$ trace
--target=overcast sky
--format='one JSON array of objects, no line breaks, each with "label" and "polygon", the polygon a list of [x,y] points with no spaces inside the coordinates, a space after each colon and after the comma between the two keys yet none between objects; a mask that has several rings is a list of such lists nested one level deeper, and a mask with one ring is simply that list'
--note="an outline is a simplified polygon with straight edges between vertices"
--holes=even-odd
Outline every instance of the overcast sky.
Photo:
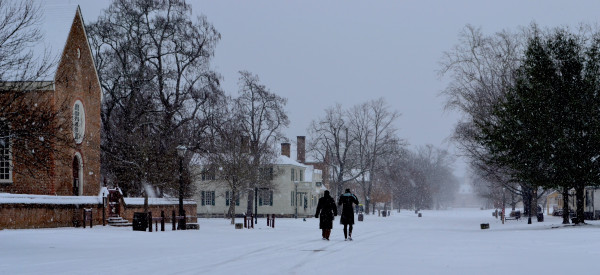
[{"label": "overcast sky", "polygon": [[[596,24],[600,16],[600,1],[385,1],[313,0],[307,1],[187,0],[196,15],[204,14],[221,34],[212,65],[223,77],[222,87],[228,94],[237,94],[238,70],[247,70],[259,76],[262,82],[273,92],[288,99],[287,109],[291,124],[285,132],[293,143],[297,135],[306,135],[310,121],[322,116],[326,108],[337,103],[347,107],[381,97],[385,98],[391,108],[403,113],[396,123],[400,134],[412,147],[429,144],[456,152],[454,145],[447,140],[461,114],[444,111],[445,98],[439,95],[449,80],[438,76],[439,62],[443,52],[448,50],[457,43],[457,36],[467,23],[479,27],[486,33],[525,26],[535,22],[544,27],[563,26],[576,26],[582,22]],[[63,0],[80,4],[86,23],[95,21],[101,10],[110,4],[108,0]],[[457,162],[455,175],[464,176],[465,165]]]}]

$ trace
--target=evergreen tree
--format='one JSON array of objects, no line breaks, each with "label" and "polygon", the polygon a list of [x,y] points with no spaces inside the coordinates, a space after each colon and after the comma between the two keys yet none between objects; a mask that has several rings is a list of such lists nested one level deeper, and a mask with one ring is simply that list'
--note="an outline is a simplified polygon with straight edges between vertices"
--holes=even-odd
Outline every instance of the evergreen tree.
[{"label": "evergreen tree", "polygon": [[[570,188],[575,188],[577,196],[577,222],[583,222],[583,204],[584,186],[597,185],[597,179],[600,168],[596,161],[600,147],[600,132],[598,82],[598,48],[596,39],[588,46],[582,36],[573,34],[563,29],[557,29],[545,39],[534,26],[534,34],[529,40],[523,63],[517,72],[517,83],[509,90],[505,97],[494,109],[492,119],[476,122],[482,133],[478,141],[489,150],[492,156],[490,161],[510,168],[512,179],[526,183],[533,191],[538,186],[549,188],[562,188],[564,195]],[[563,223],[568,223],[568,204],[565,200],[564,218]]]}]

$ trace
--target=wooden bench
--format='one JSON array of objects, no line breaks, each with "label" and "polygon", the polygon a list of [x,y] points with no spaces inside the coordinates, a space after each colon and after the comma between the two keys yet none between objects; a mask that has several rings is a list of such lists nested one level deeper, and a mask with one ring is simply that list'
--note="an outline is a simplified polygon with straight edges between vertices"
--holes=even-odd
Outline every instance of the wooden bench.
[{"label": "wooden bench", "polygon": [[514,211],[516,212],[512,212],[510,216],[509,214],[509,217],[506,217],[505,220],[519,220],[521,217],[521,212],[519,211]]}]

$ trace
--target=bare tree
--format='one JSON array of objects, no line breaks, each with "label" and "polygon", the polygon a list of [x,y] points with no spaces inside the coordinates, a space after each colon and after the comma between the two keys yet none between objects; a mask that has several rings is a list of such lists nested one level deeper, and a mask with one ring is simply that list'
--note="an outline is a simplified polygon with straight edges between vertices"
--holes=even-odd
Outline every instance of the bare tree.
[{"label": "bare tree", "polygon": [[233,112],[237,115],[235,118],[239,124],[243,135],[249,139],[250,151],[253,158],[254,179],[247,188],[255,189],[248,193],[248,212],[255,213],[252,211],[253,201],[257,194],[258,188],[274,188],[271,183],[268,177],[262,177],[260,171],[267,165],[272,165],[275,161],[277,154],[274,144],[283,137],[281,130],[289,125],[289,120],[284,108],[288,100],[270,91],[265,85],[260,83],[259,77],[247,71],[240,71],[239,86],[239,96],[235,99]]},{"label": "bare tree", "polygon": [[325,110],[325,116],[311,122],[308,130],[311,137],[308,145],[310,153],[319,161],[325,163],[329,168],[331,175],[325,175],[331,177],[333,186],[328,187],[334,189],[335,194],[340,195],[344,188],[345,184],[354,180],[363,174],[359,173],[352,174],[352,170],[357,167],[357,160],[351,156],[351,149],[356,145],[357,141],[355,136],[351,135],[349,131],[350,125],[348,113],[342,109],[341,104],[338,104]]},{"label": "bare tree", "polygon": [[191,19],[191,6],[182,1],[141,1],[115,0],[96,22],[87,27],[104,95],[102,110],[102,153],[103,175],[122,187],[128,195],[139,195],[142,191],[142,183],[147,182],[162,192],[176,193],[178,167],[176,151],[177,145],[185,145],[193,151],[205,150],[202,137],[206,132],[213,105],[223,94],[219,87],[219,76],[208,67],[220,35],[204,16]]},{"label": "bare tree", "polygon": [[419,147],[414,151],[403,150],[392,156],[389,160],[382,176],[393,180],[391,189],[393,193],[393,197],[398,207],[403,207],[419,209],[445,208],[454,200],[454,196],[458,190],[459,182],[452,173],[452,166],[454,158],[445,150],[429,145]]},{"label": "bare tree", "polygon": [[464,114],[463,119],[458,122],[452,137],[462,152],[470,161],[470,166],[486,181],[482,182],[498,185],[516,194],[523,190],[518,187],[510,176],[511,172],[507,167],[495,164],[489,160],[491,156],[487,149],[478,142],[482,130],[474,125],[478,121],[487,121],[491,119],[493,108],[516,82],[516,71],[522,63],[527,29],[517,33],[506,31],[498,32],[492,35],[484,35],[480,29],[468,24],[459,35],[459,42],[449,51],[445,52],[440,63],[441,67],[439,72],[441,76],[450,75],[451,81],[443,93],[447,98],[446,108],[459,111]]},{"label": "bare tree", "polygon": [[235,202],[239,200],[240,194],[245,193],[247,188],[254,177],[253,160],[249,146],[249,141],[244,135],[244,131],[240,128],[235,116],[230,115],[231,108],[225,106],[224,111],[218,121],[215,121],[214,130],[214,134],[211,139],[210,146],[206,153],[202,155],[203,159],[203,178],[216,180],[226,185],[229,193],[229,206],[228,215],[231,219],[231,224],[235,224]]},{"label": "bare tree", "polygon": [[383,186],[377,187],[378,183],[382,184],[385,182],[379,180],[378,175],[384,167],[382,160],[386,158],[388,154],[396,152],[396,145],[401,145],[402,141],[397,137],[395,123],[400,114],[396,111],[391,111],[386,104],[384,98],[378,99],[354,106],[349,112],[351,135],[353,135],[356,141],[356,146],[350,150],[352,157],[356,159],[356,167],[350,174],[360,174],[355,180],[361,189],[366,208],[365,209],[366,213],[369,213],[372,191],[376,187],[384,192]]}]

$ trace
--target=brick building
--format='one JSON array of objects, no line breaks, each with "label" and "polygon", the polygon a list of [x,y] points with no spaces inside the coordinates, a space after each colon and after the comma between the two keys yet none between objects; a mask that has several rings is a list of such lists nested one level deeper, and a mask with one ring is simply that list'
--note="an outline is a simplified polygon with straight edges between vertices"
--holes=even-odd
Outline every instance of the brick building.
[{"label": "brick building", "polygon": [[[49,69],[35,80],[4,78],[2,96],[8,96],[12,93],[21,93],[18,104],[10,111],[19,113],[22,118],[17,121],[3,121],[3,140],[0,144],[0,228],[54,227],[78,224],[82,208],[94,209],[98,213],[103,209],[102,198],[98,198],[101,189],[100,178],[100,135],[101,89],[87,37],[81,11],[77,5],[63,5],[34,2],[39,5],[40,15],[38,23],[30,27],[38,29],[42,38],[29,49],[35,60],[49,60]],[[40,134],[41,146],[36,146],[34,150],[27,139],[5,134],[23,126],[24,121],[34,123],[42,123],[40,116],[36,116],[36,110],[43,110],[52,114],[47,133]],[[34,154],[38,154],[37,159],[44,159],[34,165],[26,160]],[[26,87],[18,91],[11,87]],[[97,213],[96,219],[103,216]]]},{"label": "brick building", "polygon": [[[143,211],[143,198],[119,198],[112,201],[107,188],[101,186],[100,160],[101,124],[101,88],[85,28],[84,22],[79,6],[70,4],[51,4],[44,1],[33,1],[40,4],[41,17],[39,24],[35,25],[42,35],[41,41],[35,43],[31,50],[34,57],[49,56],[51,60],[55,59],[47,73],[34,81],[19,79],[0,83],[1,96],[6,96],[20,91],[11,90],[15,83],[27,83],[23,99],[28,105],[20,105],[9,112],[18,112],[22,118],[19,122],[0,120],[0,133],[13,131],[22,120],[31,123],[40,118],[35,116],[35,109],[41,106],[55,114],[49,129],[55,130],[32,138],[41,140],[44,145],[34,150],[24,140],[12,140],[12,135],[0,134],[0,228],[23,228],[79,226],[84,218],[84,208],[91,212],[95,225],[111,219],[123,217],[131,220],[134,211]],[[177,200],[155,198],[149,201],[149,211],[169,213],[177,207]],[[29,165],[25,158],[35,153],[42,156],[44,165]],[[185,202],[186,213],[196,213],[196,203]],[[194,215],[189,221],[197,221]]]},{"label": "brick building", "polygon": [[[8,173],[0,178],[0,192],[21,194],[58,195],[66,196],[97,195],[100,190],[100,127],[101,89],[85,30],[84,24],[79,7],[71,5],[48,5],[41,8],[43,17],[39,26],[43,38],[32,51],[35,57],[49,52],[51,57],[57,56],[56,61],[51,67],[48,74],[36,80],[27,96],[33,105],[48,105],[57,112],[55,122],[65,126],[62,132],[51,134],[55,141],[49,143],[52,148],[44,152],[47,156],[47,167],[26,167],[25,161],[19,161],[19,157],[24,156],[28,148],[20,143],[11,141],[5,142],[5,146],[11,146],[10,150],[4,150],[2,154],[10,154],[2,159],[1,167],[9,167]],[[25,114],[25,110],[16,110]],[[33,171],[22,172],[28,169]]]}]

